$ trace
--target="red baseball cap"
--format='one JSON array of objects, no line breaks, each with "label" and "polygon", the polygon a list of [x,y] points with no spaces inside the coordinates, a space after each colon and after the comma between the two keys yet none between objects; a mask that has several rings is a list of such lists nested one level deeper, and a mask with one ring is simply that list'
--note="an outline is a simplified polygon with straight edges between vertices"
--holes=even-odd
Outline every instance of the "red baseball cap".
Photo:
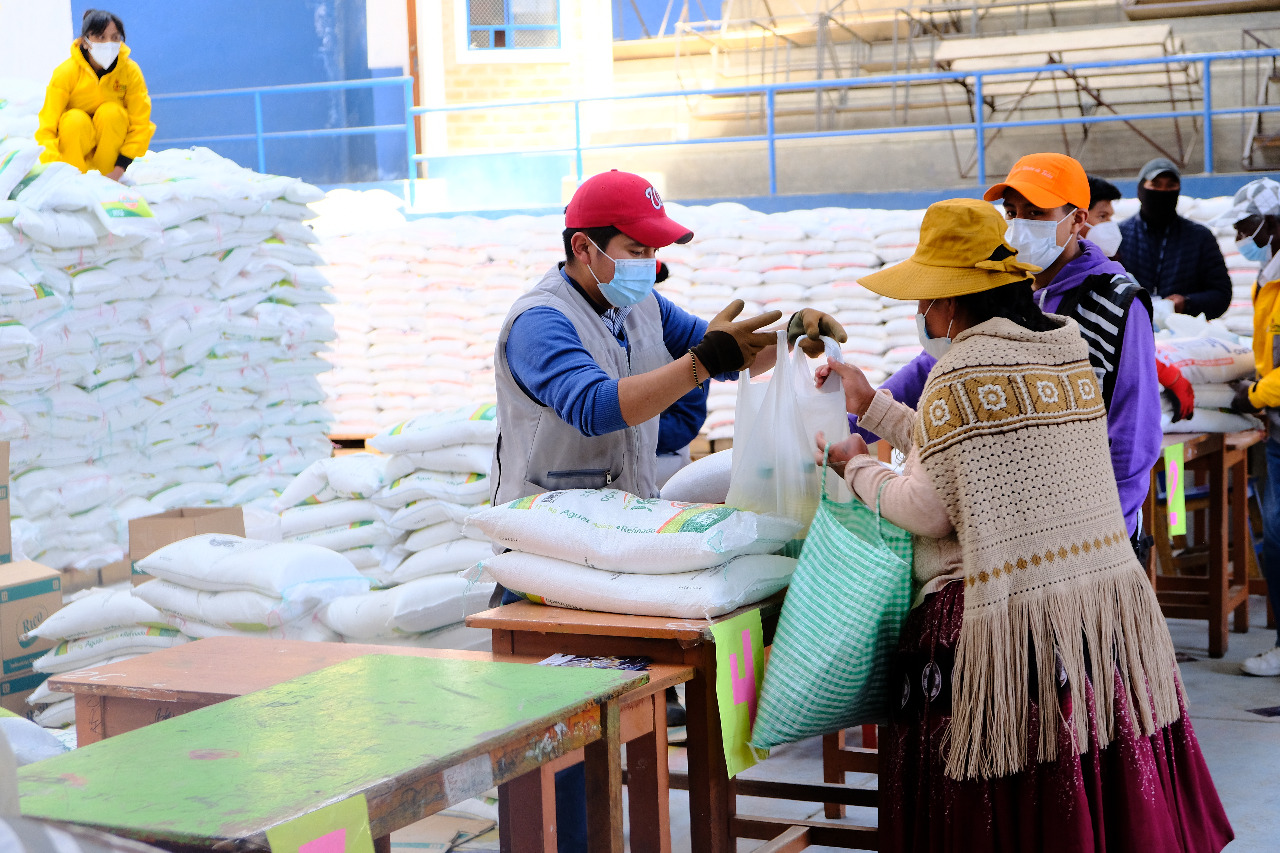
[{"label": "red baseball cap", "polygon": [[565,223],[567,228],[590,228],[613,226],[629,237],[649,247],[660,248],[673,243],[684,244],[693,238],[693,232],[668,217],[661,197],[648,181],[636,174],[614,170],[590,177],[577,190],[565,210]]}]

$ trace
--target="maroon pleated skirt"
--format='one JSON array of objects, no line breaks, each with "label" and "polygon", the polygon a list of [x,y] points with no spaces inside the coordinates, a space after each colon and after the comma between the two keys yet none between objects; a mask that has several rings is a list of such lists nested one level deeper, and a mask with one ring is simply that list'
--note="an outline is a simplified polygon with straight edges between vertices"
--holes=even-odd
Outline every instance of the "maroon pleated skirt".
[{"label": "maroon pleated skirt", "polygon": [[[1045,853],[1218,853],[1234,836],[1215,789],[1180,695],[1181,718],[1149,738],[1135,736],[1125,703],[1117,702],[1117,738],[1104,749],[1098,748],[1094,715],[1089,715],[1090,750],[1073,756],[1067,726],[1059,722],[1057,761],[1035,764],[1017,775],[991,780],[956,781],[944,775],[944,735],[950,721],[950,662],[959,637],[963,613],[964,584],[952,582],[913,610],[903,631],[897,668],[902,695],[880,742],[881,768],[880,850],[896,853],[973,853],[1027,851]],[[1037,715],[1033,705],[1029,743],[1038,741]],[[1055,673],[1063,696],[1065,672]],[[1063,705],[1066,718],[1072,713],[1068,699]]]}]

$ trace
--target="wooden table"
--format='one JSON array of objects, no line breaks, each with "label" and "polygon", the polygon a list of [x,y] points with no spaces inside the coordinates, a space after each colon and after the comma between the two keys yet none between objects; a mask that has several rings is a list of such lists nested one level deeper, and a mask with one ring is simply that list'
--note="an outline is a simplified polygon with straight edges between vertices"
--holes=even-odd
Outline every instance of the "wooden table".
[{"label": "wooden table", "polygon": [[[859,849],[876,849],[876,829],[822,821],[789,820],[736,814],[736,795],[876,807],[879,793],[827,783],[800,784],[728,778],[716,697],[716,657],[711,625],[752,609],[761,610],[765,645],[770,644],[783,598],[781,593],[768,600],[712,620],[688,620],[622,615],[565,609],[519,602],[467,617],[468,626],[493,630],[493,653],[498,660],[523,656],[543,657],[556,652],[596,655],[645,655],[658,662],[693,667],[695,675],[686,685],[688,775],[670,773],[670,786],[689,788],[691,848],[699,853],[734,853],[737,838],[776,839],[785,834],[791,839],[781,849],[791,850],[814,844]],[[500,797],[500,822],[513,809],[513,801]]]},{"label": "wooden table", "polygon": [[[217,637],[173,647],[116,664],[55,675],[48,681],[50,688],[75,695],[77,738],[81,746],[275,685],[339,662],[373,653],[456,660],[493,661],[492,653],[391,646],[305,642],[261,638]],[[621,699],[620,737],[627,748],[629,801],[632,822],[631,849],[637,853],[670,853],[666,762],[665,689],[693,678],[691,667],[656,664],[649,669],[647,682],[628,691]],[[562,764],[582,761],[582,750],[577,750],[506,786],[508,793],[522,803],[522,827],[535,828],[546,850],[554,850],[554,791],[549,779]],[[499,825],[504,844],[514,850],[539,849],[537,838],[528,842],[514,835],[515,822]],[[541,657],[506,657],[509,662],[536,663]],[[655,813],[661,820],[644,820]]]},{"label": "wooden table", "polygon": [[362,793],[368,800],[371,832],[388,851],[390,833],[495,786],[509,783],[572,750],[585,749],[590,850],[622,853],[620,697],[648,679],[645,673],[532,666],[492,661],[370,654],[78,749],[19,770],[21,812],[27,816],[93,826],[147,841],[209,849],[268,850],[265,831],[328,804]]},{"label": "wooden table", "polygon": [[[1149,567],[1149,574],[1163,613],[1170,618],[1206,619],[1208,623],[1208,652],[1211,657],[1222,657],[1228,649],[1228,617],[1233,616],[1233,629],[1238,633],[1247,633],[1249,621],[1248,549],[1252,548],[1248,517],[1248,449],[1264,437],[1260,430],[1231,434],[1170,434],[1164,436],[1161,449],[1183,443],[1186,471],[1206,473],[1209,487],[1207,506],[1207,574],[1203,576],[1183,576],[1157,572],[1154,558]],[[1158,514],[1167,510],[1157,505],[1156,475],[1164,467],[1163,454],[1152,469],[1150,489],[1143,513],[1145,531],[1157,538],[1157,548],[1167,552],[1167,528]]]}]

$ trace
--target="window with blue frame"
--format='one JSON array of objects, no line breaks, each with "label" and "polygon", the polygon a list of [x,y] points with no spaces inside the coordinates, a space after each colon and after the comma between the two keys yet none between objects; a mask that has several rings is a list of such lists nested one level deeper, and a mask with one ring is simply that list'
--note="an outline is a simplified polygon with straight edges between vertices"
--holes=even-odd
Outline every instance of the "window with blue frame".
[{"label": "window with blue frame", "polygon": [[559,0],[468,0],[468,48],[475,50],[504,49],[554,49],[560,47]]}]

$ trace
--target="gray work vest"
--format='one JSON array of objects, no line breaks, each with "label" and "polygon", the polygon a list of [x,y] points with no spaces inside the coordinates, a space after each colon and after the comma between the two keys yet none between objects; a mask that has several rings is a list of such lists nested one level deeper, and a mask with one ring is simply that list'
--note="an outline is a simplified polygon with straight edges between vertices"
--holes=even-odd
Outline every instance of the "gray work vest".
[{"label": "gray work vest", "polygon": [[664,343],[660,307],[652,294],[632,309],[624,322],[626,346],[622,346],[587,300],[553,267],[536,286],[513,304],[502,326],[495,351],[498,439],[492,471],[491,499],[494,505],[550,490],[612,487],[648,498],[657,497],[656,450],[660,418],[654,418],[642,424],[591,438],[561,419],[554,410],[530,398],[518,385],[506,360],[506,344],[514,320],[531,307],[548,306],[562,313],[573,325],[585,349],[610,378],[619,379],[652,371],[673,361]]}]

